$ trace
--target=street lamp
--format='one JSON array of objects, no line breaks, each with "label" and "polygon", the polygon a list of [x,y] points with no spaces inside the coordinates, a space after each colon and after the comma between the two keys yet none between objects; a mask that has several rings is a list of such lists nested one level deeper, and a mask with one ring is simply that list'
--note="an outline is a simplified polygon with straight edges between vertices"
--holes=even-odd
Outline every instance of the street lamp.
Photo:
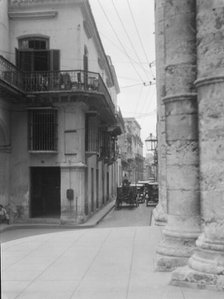
[{"label": "street lamp", "polygon": [[152,135],[152,133],[150,133],[150,134],[145,141],[146,145],[146,147],[147,151],[151,151],[155,152],[157,148],[157,138]]},{"label": "street lamp", "polygon": [[154,161],[152,165],[154,169],[155,180],[157,181],[157,173],[158,169],[157,168],[158,162],[157,145],[158,141],[156,137],[151,134],[153,133],[150,133],[150,134],[145,141],[147,151],[149,151],[153,153],[153,155]]}]

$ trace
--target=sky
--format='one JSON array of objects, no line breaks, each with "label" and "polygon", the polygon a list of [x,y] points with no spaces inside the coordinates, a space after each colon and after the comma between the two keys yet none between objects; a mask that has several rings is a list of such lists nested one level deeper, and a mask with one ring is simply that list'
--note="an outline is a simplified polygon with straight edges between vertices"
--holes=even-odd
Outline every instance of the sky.
[{"label": "sky", "polygon": [[89,0],[95,20],[106,54],[110,56],[116,71],[117,76],[120,88],[120,94],[118,94],[118,106],[120,107],[123,117],[133,117],[137,120],[141,127],[141,138],[143,142],[143,147],[144,156],[146,153],[145,144],[145,140],[151,132],[156,136],[156,117],[157,119],[156,104],[155,65],[155,53],[154,0]]}]

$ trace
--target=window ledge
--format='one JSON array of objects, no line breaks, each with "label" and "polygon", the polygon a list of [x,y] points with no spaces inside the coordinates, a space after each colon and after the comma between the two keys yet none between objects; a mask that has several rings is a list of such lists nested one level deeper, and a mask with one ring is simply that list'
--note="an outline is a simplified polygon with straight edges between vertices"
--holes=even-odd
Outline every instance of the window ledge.
[{"label": "window ledge", "polygon": [[53,11],[54,10],[50,11],[45,11],[27,12],[9,12],[9,18],[12,19],[32,19],[49,18],[53,18],[57,16],[57,11]]},{"label": "window ledge", "polygon": [[48,150],[50,151],[46,150],[29,150],[29,153],[34,154],[56,154],[59,152],[55,150],[55,151],[50,150],[52,151]]}]

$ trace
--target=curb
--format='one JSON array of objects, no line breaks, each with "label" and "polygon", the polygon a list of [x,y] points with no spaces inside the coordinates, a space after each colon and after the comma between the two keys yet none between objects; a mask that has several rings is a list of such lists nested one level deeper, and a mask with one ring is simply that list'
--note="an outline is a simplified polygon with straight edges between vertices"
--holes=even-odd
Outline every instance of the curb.
[{"label": "curb", "polygon": [[[0,232],[2,232],[10,230],[23,229],[23,228],[27,229],[36,228],[41,228],[46,229],[44,228],[55,229],[53,228],[62,229],[86,229],[95,227],[98,223],[102,221],[114,208],[115,206],[115,202],[110,202],[112,203],[109,203],[100,210],[98,211],[88,219],[86,223],[74,225],[58,224],[45,224],[39,223],[35,224],[35,223],[12,224],[0,226]],[[92,219],[96,217],[95,221]],[[100,215],[97,217],[98,212]]]}]

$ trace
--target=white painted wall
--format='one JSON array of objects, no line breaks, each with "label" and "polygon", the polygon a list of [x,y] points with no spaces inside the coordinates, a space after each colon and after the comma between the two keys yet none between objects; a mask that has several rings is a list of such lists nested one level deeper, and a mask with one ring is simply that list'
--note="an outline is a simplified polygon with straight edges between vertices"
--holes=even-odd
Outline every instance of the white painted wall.
[{"label": "white painted wall", "polygon": [[4,56],[7,59],[9,59],[10,55],[9,51],[9,47],[8,30],[8,25],[9,27],[8,20],[8,0],[0,0],[0,55]]}]

